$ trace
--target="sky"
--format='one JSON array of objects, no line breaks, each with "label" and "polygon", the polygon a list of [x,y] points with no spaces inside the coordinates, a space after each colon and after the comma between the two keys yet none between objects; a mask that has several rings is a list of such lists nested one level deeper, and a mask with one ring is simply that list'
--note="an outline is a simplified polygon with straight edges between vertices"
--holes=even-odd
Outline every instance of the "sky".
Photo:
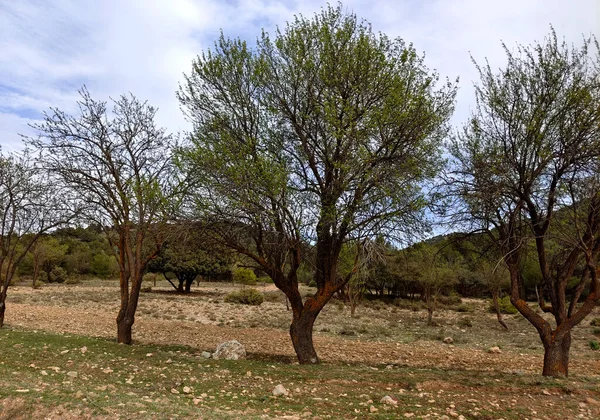
[{"label": "sky", "polygon": [[[5,152],[23,148],[19,134],[34,135],[33,131],[28,125],[41,117],[43,111],[53,106],[68,112],[75,112],[79,88],[85,84],[95,100],[107,100],[129,92],[159,108],[156,121],[171,133],[184,132],[190,128],[179,108],[175,93],[185,73],[190,73],[192,59],[212,46],[222,30],[226,37],[239,37],[253,43],[263,28],[270,33],[299,14],[310,18],[321,9],[327,2],[311,0],[101,0],[0,0],[0,146]],[[600,35],[600,0],[365,0],[343,1],[344,8],[371,23],[374,30],[413,43],[417,50],[425,53],[428,67],[451,79],[460,78],[456,109],[452,122],[457,128],[467,119],[474,104],[473,85],[478,79],[471,57],[481,63],[487,58],[494,69],[502,67],[506,61],[501,41],[513,50],[517,43],[527,45],[547,36],[552,24],[559,37],[579,46],[583,36]]]}]

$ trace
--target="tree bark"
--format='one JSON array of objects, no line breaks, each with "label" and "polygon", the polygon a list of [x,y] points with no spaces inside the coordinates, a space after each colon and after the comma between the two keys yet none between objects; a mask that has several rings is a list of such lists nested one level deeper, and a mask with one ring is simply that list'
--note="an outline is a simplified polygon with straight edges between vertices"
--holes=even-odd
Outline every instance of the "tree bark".
[{"label": "tree bark", "polygon": [[4,319],[6,307],[4,300],[0,301],[0,328],[2,328],[4,324]]},{"label": "tree bark", "polygon": [[117,318],[118,339],[118,343],[127,344],[132,344],[132,328],[135,319],[133,315],[128,317],[127,310],[121,310]]},{"label": "tree bark", "polygon": [[544,348],[545,350],[544,355],[543,376],[562,377],[567,377],[568,375],[569,356],[571,341],[571,335],[568,331],[561,340],[553,340],[548,342],[544,342]]},{"label": "tree bark", "polygon": [[427,325],[430,326],[434,326],[433,318],[433,314],[434,312],[433,308],[429,307],[426,309],[428,310],[428,314]]},{"label": "tree bark", "polygon": [[495,310],[497,317],[497,319],[501,326],[505,328],[507,330],[509,329],[505,322],[504,321],[501,313],[499,307],[498,297],[498,293],[499,292],[496,291],[492,292],[494,310]]},{"label": "tree bark", "polygon": [[298,317],[295,315],[290,327],[290,334],[297,357],[300,364],[318,364],[320,361],[314,348],[313,339],[313,328],[318,312],[303,310]]},{"label": "tree bark", "polygon": [[185,289],[185,293],[191,293],[191,287],[193,283],[194,279],[194,277],[188,277],[186,280]]}]

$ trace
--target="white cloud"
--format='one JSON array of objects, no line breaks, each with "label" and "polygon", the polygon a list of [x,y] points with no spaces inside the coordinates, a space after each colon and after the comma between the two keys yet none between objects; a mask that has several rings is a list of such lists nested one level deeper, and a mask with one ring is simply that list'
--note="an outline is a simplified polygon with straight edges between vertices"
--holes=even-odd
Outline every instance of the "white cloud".
[{"label": "white cloud", "polygon": [[[104,99],[129,91],[159,107],[158,122],[174,132],[188,128],[178,107],[175,92],[184,72],[188,72],[193,58],[205,48],[211,47],[222,28],[226,36],[239,36],[251,42],[259,35],[262,27],[272,32],[277,24],[282,28],[297,12],[309,17],[326,4],[320,1],[220,0],[130,0],[126,1],[58,0],[51,2],[21,0],[0,2],[0,140],[2,147],[16,147],[16,132],[27,133],[29,118],[50,106],[72,111],[77,97],[77,89],[85,82],[95,98]],[[367,1],[352,0],[344,2],[345,7],[371,22],[375,30],[413,42],[418,50],[426,52],[426,62],[444,77],[461,77],[455,124],[465,120],[472,102],[472,83],[478,78],[468,54],[481,62],[487,57],[493,66],[500,66],[505,62],[500,39],[510,47],[517,43],[528,44],[547,35],[552,22],[559,36],[578,44],[582,34],[600,33],[600,6],[596,0],[506,0],[499,2],[472,0],[377,0]]]}]

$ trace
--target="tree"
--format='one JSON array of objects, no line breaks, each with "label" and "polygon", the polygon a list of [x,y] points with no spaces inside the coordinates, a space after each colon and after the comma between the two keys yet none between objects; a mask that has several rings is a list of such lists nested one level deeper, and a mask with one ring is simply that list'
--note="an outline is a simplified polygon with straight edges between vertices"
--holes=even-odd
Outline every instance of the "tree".
[{"label": "tree", "polygon": [[13,280],[18,266],[42,235],[62,224],[69,222],[69,217],[65,212],[69,203],[68,196],[63,195],[46,176],[35,167],[28,153],[24,151],[22,155],[11,154],[7,155],[0,154],[0,327],[3,327],[6,308],[6,299],[9,286]]},{"label": "tree", "polygon": [[42,269],[46,274],[46,280],[50,280],[50,273],[55,266],[65,254],[67,250],[67,245],[61,245],[55,237],[47,236],[43,236],[30,247],[29,254],[31,255],[33,268],[32,283],[32,287],[35,288],[37,280]]},{"label": "tree", "polygon": [[171,157],[174,141],[163,129],[156,126],[154,120],[156,109],[130,94],[113,101],[112,117],[108,111],[106,102],[94,101],[85,87],[80,92],[81,98],[78,103],[79,116],[71,116],[57,109],[52,109],[44,115],[43,122],[32,126],[39,131],[39,138],[27,140],[40,152],[40,161],[44,168],[54,175],[64,187],[80,200],[85,207],[82,216],[84,222],[97,224],[104,230],[119,263],[121,302],[117,320],[118,342],[128,344],[132,342],[132,330],[144,271],[149,261],[156,257],[166,236],[168,229],[165,223],[171,217],[177,204],[178,180]]},{"label": "tree", "polygon": [[[536,328],[545,349],[543,376],[567,376],[572,329],[589,314],[600,298],[598,278],[598,258],[600,250],[600,56],[597,41],[586,38],[580,48],[570,47],[564,41],[559,43],[553,29],[544,42],[527,47],[519,46],[514,54],[505,46],[508,62],[505,68],[496,73],[488,65],[477,66],[482,80],[476,88],[477,107],[470,121],[453,142],[452,151],[455,163],[453,179],[454,192],[461,197],[464,211],[478,228],[486,232],[499,248],[510,275],[512,304]],[[541,280],[540,308],[554,317],[553,323],[537,313],[520,293],[524,280],[522,264],[530,242],[535,249],[536,262]],[[580,299],[586,287],[590,294],[580,304]],[[574,275],[578,278],[572,288],[568,287]]]},{"label": "tree", "polygon": [[[171,225],[172,239],[164,245],[158,256],[149,265],[149,271],[162,273],[169,283],[180,293],[190,293],[192,283],[198,276],[211,277],[217,277],[229,271],[229,263],[225,250],[208,241],[203,228],[195,226]],[[171,272],[179,282],[176,286],[169,277]]]},{"label": "tree", "polygon": [[508,273],[505,267],[499,264],[493,265],[490,261],[482,260],[479,266],[479,271],[482,277],[483,282],[487,287],[492,296],[492,305],[497,316],[497,319],[501,326],[507,330],[509,329],[507,325],[504,321],[502,315],[499,305],[499,299],[502,292],[508,283]]},{"label": "tree", "polygon": [[[314,321],[326,303],[352,278],[355,269],[342,279],[337,276],[338,259],[344,243],[382,235],[399,235],[422,229],[422,211],[428,198],[421,188],[426,180],[435,174],[438,167],[440,141],[446,134],[456,90],[451,82],[437,88],[438,75],[429,70],[412,46],[373,32],[369,24],[343,12],[342,4],[333,9],[330,5],[310,20],[299,15],[272,39],[264,32],[253,50],[244,41],[220,37],[213,51],[207,51],[197,58],[179,91],[180,104],[194,125],[190,148],[182,155],[182,163],[196,181],[196,199],[199,216],[212,222],[216,237],[233,249],[251,258],[287,296],[292,308],[291,339],[300,363],[319,363],[313,344],[312,335]],[[307,243],[315,247],[314,279],[317,286],[315,295],[303,300],[298,289],[298,269]]]},{"label": "tree", "polygon": [[413,278],[421,289],[421,296],[425,303],[428,313],[427,326],[434,326],[433,314],[437,307],[438,296],[444,291],[450,289],[457,281],[457,264],[447,261],[441,257],[440,250],[435,247],[425,243],[421,243],[414,247],[406,250],[408,261],[406,265],[409,277]]}]

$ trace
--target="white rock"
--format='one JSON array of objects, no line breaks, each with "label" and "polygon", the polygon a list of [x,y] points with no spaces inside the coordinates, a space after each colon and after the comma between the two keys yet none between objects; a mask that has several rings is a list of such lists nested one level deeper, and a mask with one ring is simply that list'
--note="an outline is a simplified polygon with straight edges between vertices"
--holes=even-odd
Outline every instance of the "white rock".
[{"label": "white rock", "polygon": [[488,353],[497,354],[498,354],[502,353],[501,349],[497,346],[495,346],[488,349]]},{"label": "white rock", "polygon": [[448,344],[452,344],[454,340],[453,339],[452,337],[445,337],[443,340],[444,343]]},{"label": "white rock", "polygon": [[377,408],[372,405],[371,405],[369,409],[370,412],[373,413],[377,412],[378,410]]},{"label": "white rock", "polygon": [[205,358],[211,358],[211,353],[207,351],[203,351],[201,354],[202,357]]},{"label": "white rock", "polygon": [[220,344],[216,349],[215,353],[211,356],[215,359],[236,360],[245,359],[246,352],[242,344],[236,340],[232,340]]},{"label": "white rock", "polygon": [[76,378],[78,376],[78,372],[74,371],[69,371],[68,373],[67,371],[67,376],[74,378]]},{"label": "white rock", "polygon": [[394,405],[395,407],[398,403],[398,401],[392,397],[388,395],[385,395],[380,401],[380,403],[390,405]]},{"label": "white rock", "polygon": [[287,396],[289,395],[289,391],[281,384],[279,384],[273,389],[272,394],[275,396]]},{"label": "white rock", "polygon": [[183,389],[183,393],[186,394],[190,394],[191,392],[191,388],[187,386],[184,386]]}]

